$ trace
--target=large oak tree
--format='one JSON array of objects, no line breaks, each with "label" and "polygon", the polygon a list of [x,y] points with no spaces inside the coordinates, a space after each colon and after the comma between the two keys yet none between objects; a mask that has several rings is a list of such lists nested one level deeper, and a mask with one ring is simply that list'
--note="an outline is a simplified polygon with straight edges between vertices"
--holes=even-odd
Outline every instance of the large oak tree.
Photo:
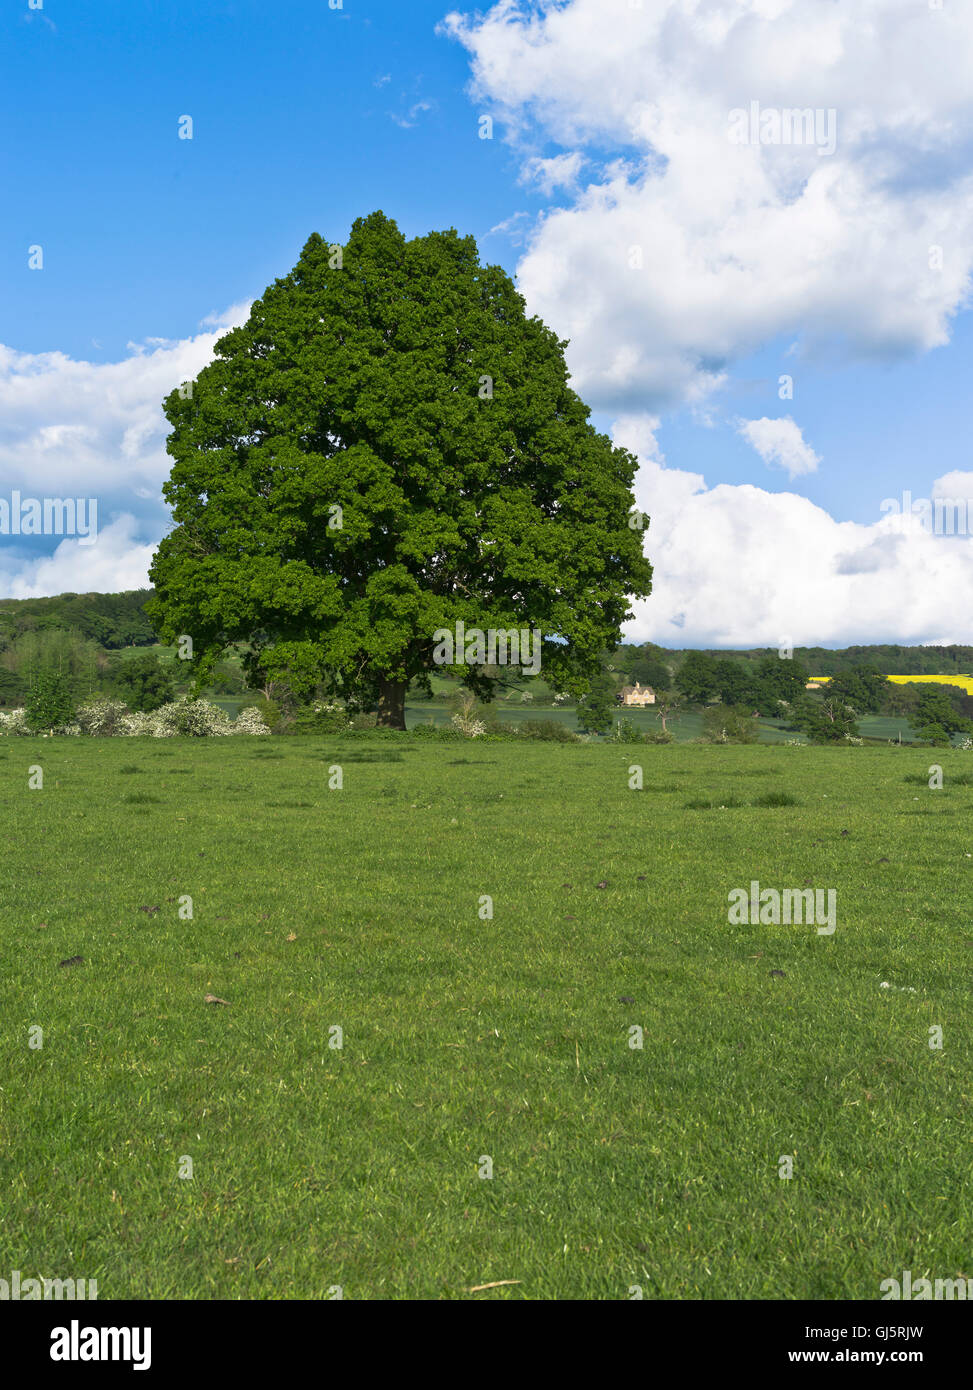
[{"label": "large oak tree", "polygon": [[[286,679],[300,693],[322,685],[339,693],[364,692],[377,700],[382,724],[402,728],[407,683],[431,668],[435,632],[462,619],[468,629],[539,628],[543,634],[543,672],[557,687],[581,692],[598,669],[598,654],[617,643],[632,595],[647,595],[652,579],[631,492],[636,460],[590,426],[588,409],[568,384],[563,341],[533,316],[503,269],[480,264],[475,241],[451,230],[408,239],[379,211],[357,222],[342,248],[312,235],[293,270],[254,303],[248,321],[218,341],[213,362],[165,400],[172,470],[164,491],[176,525],[160,544],[150,572],[157,593],[147,608],[163,639],[192,636],[196,674],[203,679],[229,644],[243,643],[253,677]],[[493,688],[483,668],[469,667],[464,680],[482,695]]]}]

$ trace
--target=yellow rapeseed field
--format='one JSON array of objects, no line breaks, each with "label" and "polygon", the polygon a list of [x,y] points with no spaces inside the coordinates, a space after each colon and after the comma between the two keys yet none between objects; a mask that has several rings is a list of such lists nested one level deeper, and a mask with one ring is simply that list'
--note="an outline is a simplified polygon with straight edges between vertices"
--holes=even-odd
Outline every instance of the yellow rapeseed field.
[{"label": "yellow rapeseed field", "polygon": [[[950,684],[960,686],[968,694],[973,693],[973,676],[967,675],[908,675],[888,674],[885,679],[896,683],[929,682],[941,684]],[[826,683],[833,678],[829,676],[811,676],[809,681],[820,684]]]}]

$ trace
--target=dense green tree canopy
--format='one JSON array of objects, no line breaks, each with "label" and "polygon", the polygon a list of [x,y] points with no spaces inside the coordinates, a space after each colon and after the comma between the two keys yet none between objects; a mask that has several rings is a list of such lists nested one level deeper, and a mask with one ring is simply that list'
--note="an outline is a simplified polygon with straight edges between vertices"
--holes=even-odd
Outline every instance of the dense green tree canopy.
[{"label": "dense green tree canopy", "polygon": [[727,706],[749,706],[767,716],[780,714],[780,701],[792,702],[803,696],[808,677],[806,669],[800,661],[765,655],[755,663],[715,657],[702,651],[689,651],[676,675],[675,686],[690,703],[703,704],[717,696]]},{"label": "dense green tree canopy", "polygon": [[936,744],[949,743],[954,733],[970,734],[973,730],[973,725],[970,720],[959,714],[946,691],[941,689],[921,693],[915,709],[909,718],[910,726],[923,738]]},{"label": "dense green tree canopy", "polygon": [[856,714],[876,713],[881,708],[884,692],[889,684],[885,676],[868,664],[839,673],[828,684],[828,694],[841,699],[855,710]]},{"label": "dense green tree canopy", "polygon": [[809,673],[800,661],[793,658],[785,659],[775,656],[766,656],[759,661],[755,675],[755,708],[765,715],[774,715],[780,713],[779,704],[781,700],[790,703],[803,699]]},{"label": "dense green tree canopy", "polygon": [[150,712],[159,708],[174,697],[174,687],[171,673],[160,661],[154,652],[149,652],[121,660],[112,672],[112,685],[115,692],[132,710]]},{"label": "dense green tree canopy", "polygon": [[38,672],[28,693],[24,706],[28,725],[35,732],[51,730],[68,723],[74,718],[76,703],[71,694],[69,678],[61,672],[51,669],[46,669]]},{"label": "dense green tree canopy", "polygon": [[731,659],[718,659],[715,664],[715,685],[721,700],[727,706],[753,705],[758,696],[754,665]]},{"label": "dense green tree canopy", "polygon": [[0,647],[29,631],[41,632],[53,629],[76,630],[81,636],[94,640],[106,648],[152,644],[157,640],[143,605],[150,596],[149,589],[112,594],[91,593],[85,594],[64,593],[58,596],[22,600],[0,599]]},{"label": "dense green tree canopy", "polygon": [[656,657],[646,656],[632,662],[629,666],[626,673],[630,680],[655,689],[664,689],[670,686],[672,678],[669,668],[664,661]]},{"label": "dense green tree canopy", "polygon": [[719,674],[718,664],[714,658],[699,651],[690,650],[675,676],[675,688],[691,703],[704,703],[717,694]]},{"label": "dense green tree canopy", "polygon": [[600,734],[610,729],[617,706],[616,701],[616,688],[612,677],[606,673],[600,673],[592,678],[589,689],[578,703],[577,716],[579,726],[583,731]]},{"label": "dense green tree canopy", "polygon": [[[165,491],[176,525],[160,546],[150,572],[157,592],[147,609],[165,640],[192,636],[197,673],[203,677],[230,642],[248,643],[251,673],[286,678],[294,688],[374,689],[384,722],[401,725],[405,684],[431,664],[435,631],[462,622],[482,630],[538,627],[543,634],[543,673],[563,689],[583,691],[603,649],[616,643],[632,597],[649,593],[651,580],[640,527],[632,527],[634,458],[591,427],[587,408],[569,385],[562,342],[526,309],[505,271],[480,264],[475,241],[445,230],[407,241],[392,221],[377,213],[356,222],[344,248],[311,236],[296,267],[254,303],[248,322],[219,340],[214,362],[165,402],[173,469]],[[483,671],[467,667],[466,682],[481,694],[491,693]]]},{"label": "dense green tree canopy", "polygon": [[859,736],[859,729],[855,719],[855,711],[840,699],[829,696],[819,699],[807,697],[797,703],[794,713],[793,726],[804,731],[813,743],[825,743],[836,742]]}]

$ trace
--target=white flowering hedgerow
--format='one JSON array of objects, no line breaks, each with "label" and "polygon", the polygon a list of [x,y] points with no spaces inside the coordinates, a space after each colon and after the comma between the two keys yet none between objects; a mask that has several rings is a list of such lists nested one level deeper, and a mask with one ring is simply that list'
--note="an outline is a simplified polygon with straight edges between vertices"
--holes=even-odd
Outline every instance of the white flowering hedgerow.
[{"label": "white flowering hedgerow", "polygon": [[472,738],[483,735],[486,731],[484,722],[465,713],[452,714],[452,723],[464,736]]},{"label": "white flowering hedgerow", "polygon": [[[81,707],[72,722],[56,730],[58,735],[116,736],[165,738],[180,735],[195,736],[267,735],[270,731],[255,708],[244,709],[234,722],[221,708],[204,699],[183,698],[167,704],[152,712],[129,711],[119,700],[99,699]],[[0,711],[0,735],[31,735],[25,712],[19,709],[8,712]]]},{"label": "white flowering hedgerow", "polygon": [[264,722],[259,710],[253,707],[248,707],[238,713],[230,732],[234,734],[261,735],[270,735],[270,730]]},{"label": "white flowering hedgerow", "polygon": [[15,735],[29,735],[31,731],[28,724],[25,710],[22,708],[7,712],[0,710],[0,734]]},{"label": "white flowering hedgerow", "polygon": [[125,733],[123,725],[128,712],[123,702],[111,699],[100,699],[81,706],[74,717],[81,733],[93,736],[110,736]]}]

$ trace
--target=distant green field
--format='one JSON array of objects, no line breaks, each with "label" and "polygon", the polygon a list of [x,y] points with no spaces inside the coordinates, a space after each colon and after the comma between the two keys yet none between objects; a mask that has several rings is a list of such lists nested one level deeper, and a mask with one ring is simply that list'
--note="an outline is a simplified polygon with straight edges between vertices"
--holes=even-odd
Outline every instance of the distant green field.
[{"label": "distant green field", "polygon": [[917,742],[917,735],[910,727],[906,718],[894,716],[874,715],[864,715],[857,720],[862,735],[872,738],[882,738],[893,741],[901,739],[903,743]]},{"label": "distant green field", "polygon": [[[473,1285],[517,1280],[472,1297],[626,1299],[635,1285],[649,1298],[878,1298],[880,1281],[908,1269],[949,1278],[970,1270],[972,758],[937,750],[946,785],[927,788],[928,749],[464,744],[429,746],[403,735],[396,739],[2,740],[0,795],[6,835],[0,874],[0,1268],[34,1276],[98,1278],[100,1298],[322,1298],[339,1285],[347,1298],[465,1298]],[[837,930],[728,922],[728,894],[751,884],[837,891]],[[30,767],[43,768],[43,790],[28,790]],[[643,766],[643,790],[630,789],[633,765]],[[182,896],[192,896],[192,920],[178,916]],[[328,790],[334,767],[343,768],[343,789]]]},{"label": "distant green field", "polygon": [[252,694],[247,695],[225,696],[212,697],[211,702],[224,710],[230,717],[235,719],[241,708],[246,705],[251,705],[255,702]]},{"label": "distant green field", "polygon": [[[518,704],[498,705],[494,707],[498,721],[504,723],[516,723],[526,720],[555,720],[576,731],[578,727],[577,710]],[[904,718],[880,716],[864,716],[858,721],[862,736],[896,741],[901,733],[902,742],[914,742],[915,735]],[[449,724],[453,710],[446,704],[435,700],[407,705],[406,726],[411,729],[420,723]],[[703,714],[697,711],[687,711],[666,721],[677,743],[688,742],[701,737],[703,732]],[[757,721],[758,741],[762,743],[778,743],[790,741],[803,741],[803,736],[784,727],[782,721],[763,718]],[[661,731],[661,723],[650,710],[620,709],[613,720],[628,720],[644,732]]]}]

